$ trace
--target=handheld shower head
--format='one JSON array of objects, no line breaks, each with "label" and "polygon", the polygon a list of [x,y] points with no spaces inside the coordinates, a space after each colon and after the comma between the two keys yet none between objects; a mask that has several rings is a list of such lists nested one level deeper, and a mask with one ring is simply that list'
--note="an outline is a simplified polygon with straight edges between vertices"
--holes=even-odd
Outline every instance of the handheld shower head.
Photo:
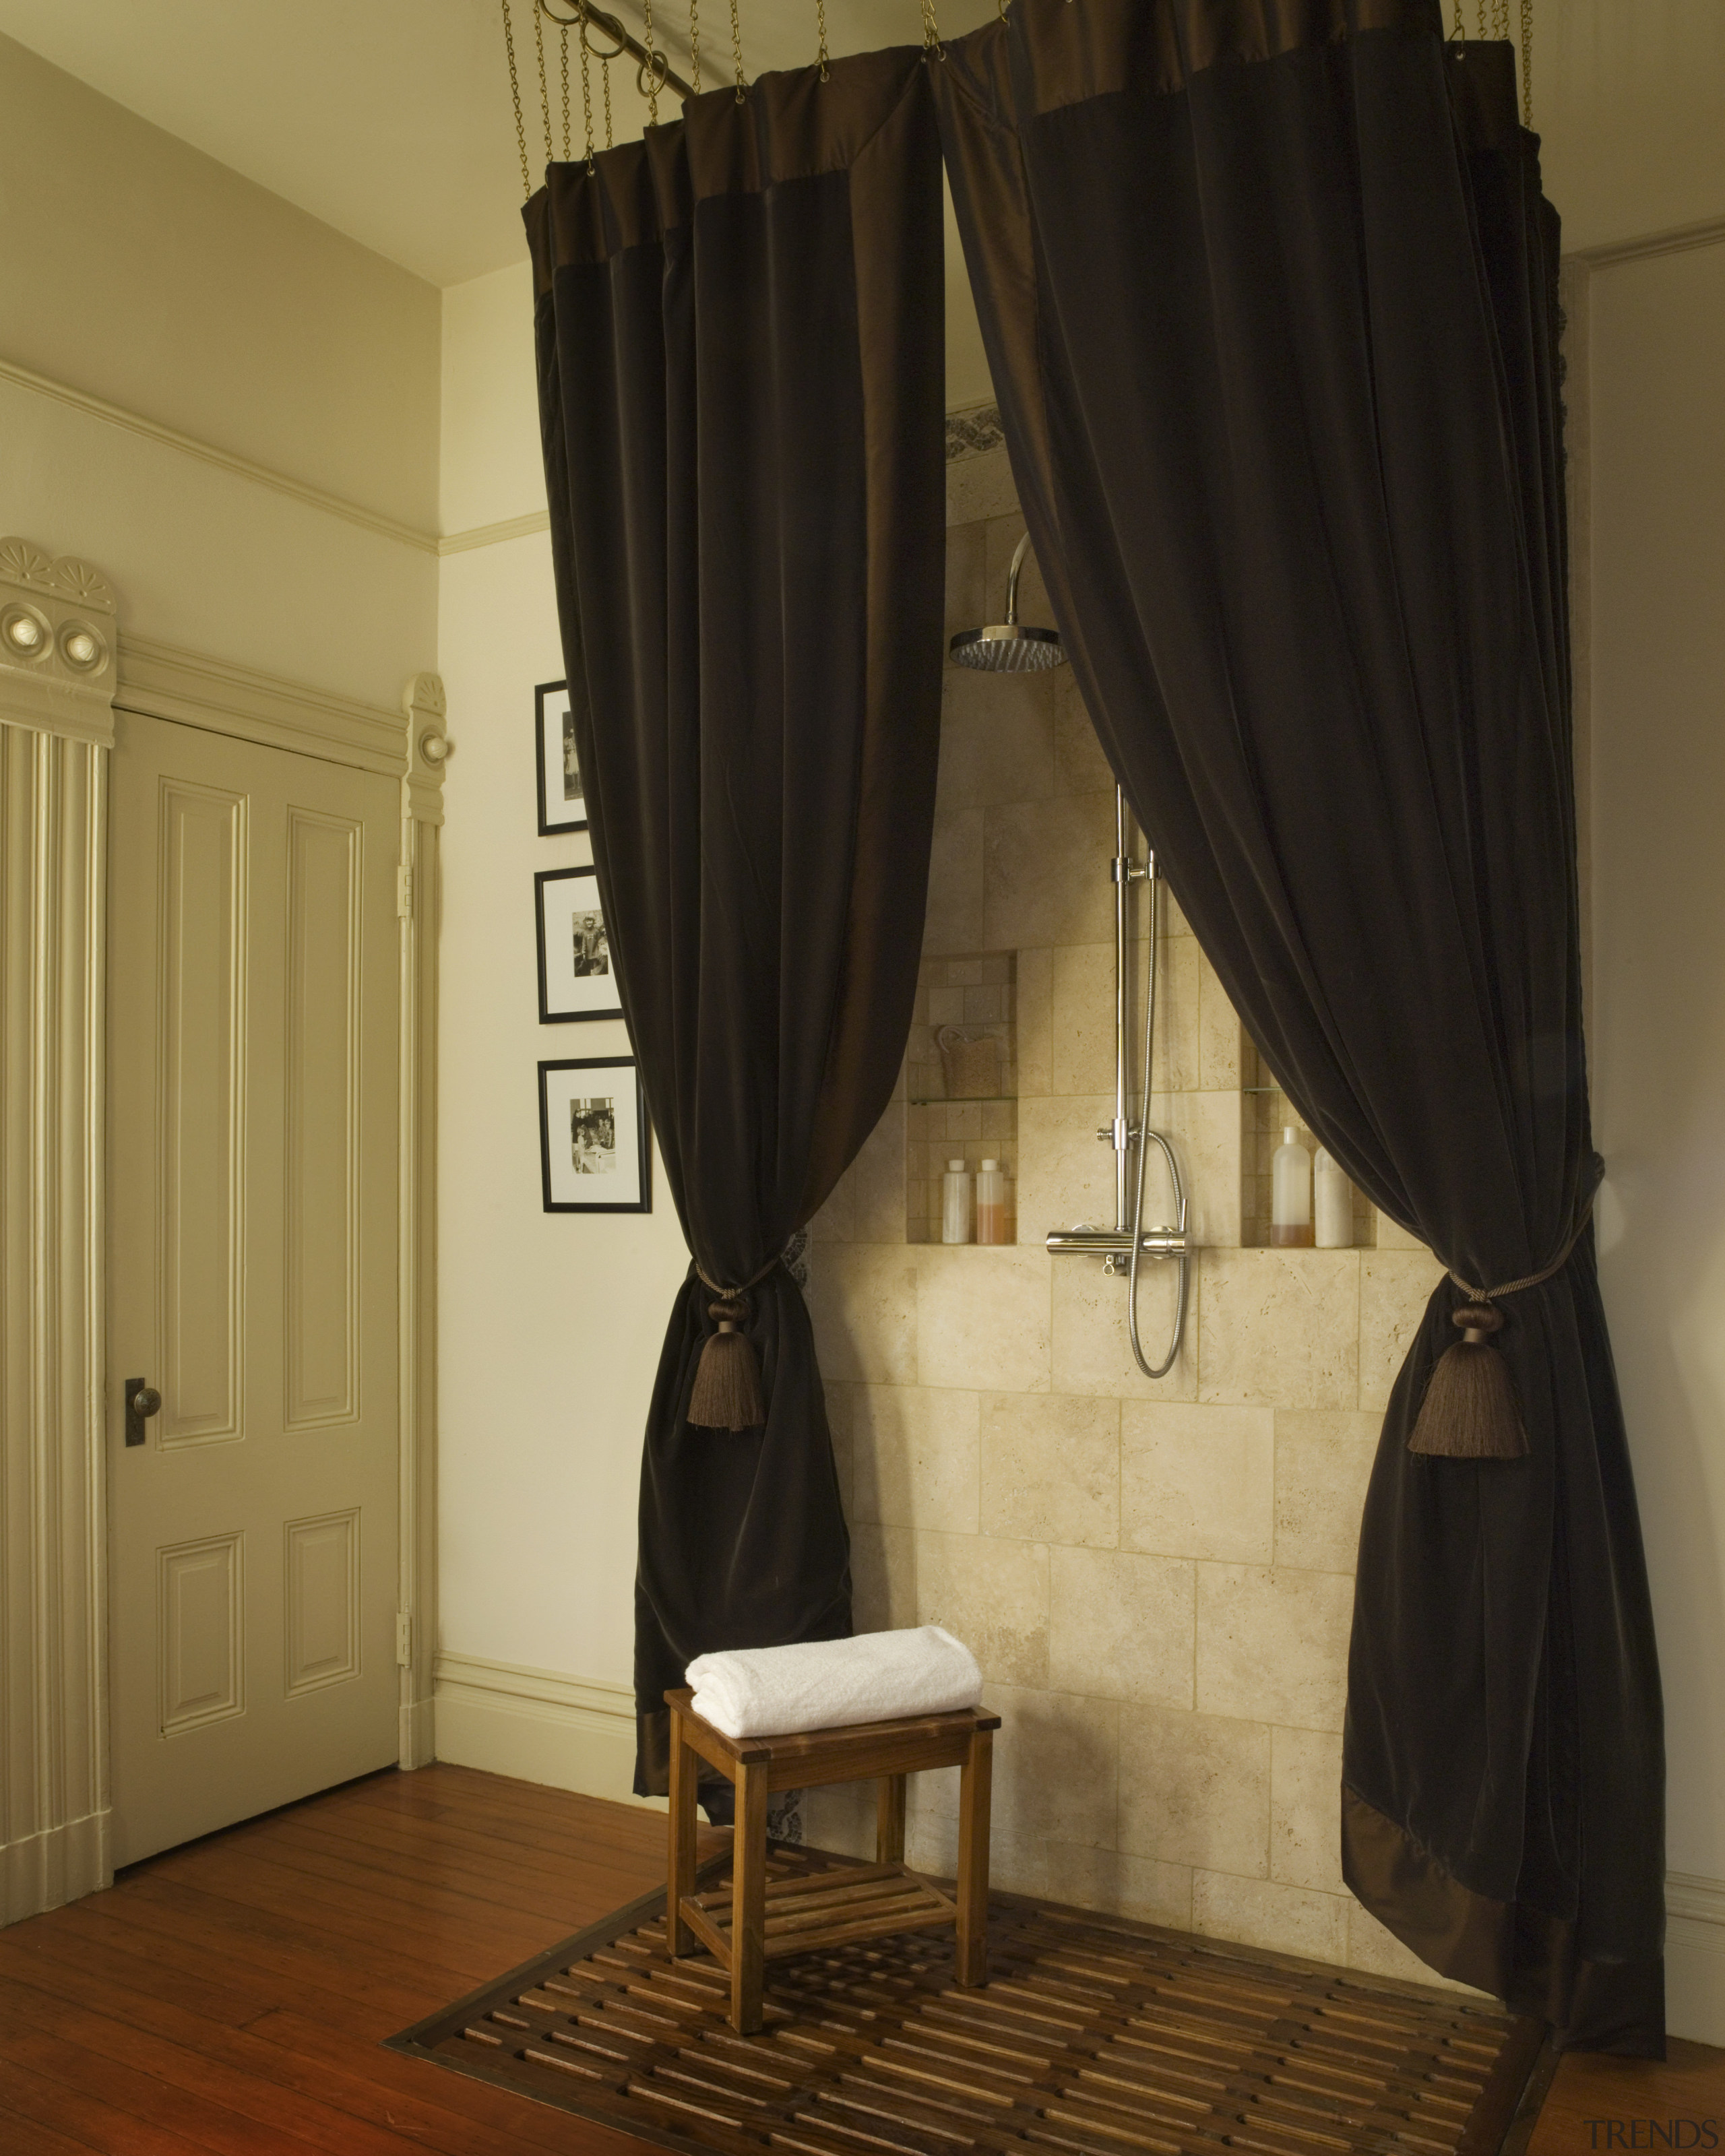
[{"label": "handheld shower head", "polygon": [[1067,663],[1060,637],[1056,629],[1023,625],[1017,619],[1019,578],[1030,543],[1028,530],[1017,546],[1009,570],[1004,622],[960,631],[952,638],[949,648],[952,662],[974,670],[994,672],[1024,672],[1049,670]]}]

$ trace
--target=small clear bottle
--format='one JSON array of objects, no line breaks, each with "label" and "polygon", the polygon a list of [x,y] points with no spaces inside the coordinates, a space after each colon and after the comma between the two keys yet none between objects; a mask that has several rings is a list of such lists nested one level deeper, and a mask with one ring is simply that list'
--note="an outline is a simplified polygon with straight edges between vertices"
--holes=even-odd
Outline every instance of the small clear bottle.
[{"label": "small clear bottle", "polygon": [[1271,1244],[1279,1247],[1310,1247],[1313,1245],[1312,1158],[1300,1141],[1297,1127],[1285,1127],[1282,1142],[1272,1158],[1272,1175]]},{"label": "small clear bottle", "polygon": [[975,1241],[979,1245],[999,1245],[1007,1242],[1007,1205],[1006,1178],[997,1158],[988,1158],[982,1159],[975,1185]]},{"label": "small clear bottle", "polygon": [[1316,1247],[1327,1249],[1350,1248],[1353,1242],[1353,1189],[1349,1178],[1324,1147],[1318,1147],[1313,1162],[1313,1212]]},{"label": "small clear bottle", "polygon": [[972,1240],[972,1179],[962,1158],[949,1159],[942,1182],[942,1243],[947,1244],[965,1244]]}]

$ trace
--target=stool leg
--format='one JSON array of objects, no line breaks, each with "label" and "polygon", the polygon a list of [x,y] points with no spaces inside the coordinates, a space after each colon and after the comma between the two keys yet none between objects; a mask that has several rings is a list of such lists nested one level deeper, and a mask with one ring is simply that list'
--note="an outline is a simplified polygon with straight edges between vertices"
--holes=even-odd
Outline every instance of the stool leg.
[{"label": "stool leg", "polygon": [[680,1916],[683,1899],[695,1892],[696,1846],[697,1755],[684,1743],[682,1716],[674,1709],[671,1713],[669,1781],[669,1851],[666,1920],[668,1951],[675,1957],[694,1953],[696,1942]]},{"label": "stool leg", "polygon": [[961,1770],[960,1828],[957,1878],[957,1973],[960,1986],[973,1988],[987,1985],[987,1938],[992,1760],[992,1730],[973,1731],[969,1742],[968,1755]]},{"label": "stool leg", "polygon": [[731,2024],[738,2034],[753,2034],[762,2027],[764,1960],[766,1825],[768,1800],[768,1767],[739,1763],[737,1775],[732,1880]]},{"label": "stool leg", "polygon": [[903,1774],[879,1777],[877,1787],[877,1863],[902,1863],[905,1856],[906,1830],[906,1776]]}]

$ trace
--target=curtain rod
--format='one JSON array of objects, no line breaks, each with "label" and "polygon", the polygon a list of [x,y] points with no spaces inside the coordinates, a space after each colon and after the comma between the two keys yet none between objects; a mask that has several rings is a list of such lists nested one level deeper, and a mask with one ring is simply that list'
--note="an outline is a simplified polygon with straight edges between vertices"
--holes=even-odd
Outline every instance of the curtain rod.
[{"label": "curtain rod", "polygon": [[690,84],[670,69],[662,48],[649,54],[615,16],[590,4],[567,18],[554,13],[546,0],[534,0],[538,10],[561,31],[577,27],[582,44],[586,44],[588,26],[593,26],[616,41],[617,51],[603,54],[586,45],[591,57],[603,60],[625,50],[638,60],[638,86],[644,97],[647,94],[646,74],[649,67],[658,74],[660,85],[687,98],[695,94]]}]

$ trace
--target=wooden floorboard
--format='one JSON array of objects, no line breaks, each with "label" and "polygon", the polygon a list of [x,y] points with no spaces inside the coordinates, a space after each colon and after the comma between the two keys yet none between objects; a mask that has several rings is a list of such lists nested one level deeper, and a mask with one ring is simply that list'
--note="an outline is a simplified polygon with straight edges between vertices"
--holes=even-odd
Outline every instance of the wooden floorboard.
[{"label": "wooden floorboard", "polygon": [[[110,1891],[0,1932],[0,2153],[18,2156],[384,2156],[407,2149],[449,2156],[637,2156],[644,2145],[616,2132],[381,2048],[382,2040],[663,1881],[664,1815],[439,1764],[412,1775],[376,1775],[131,1868]],[[1666,2065],[1572,2056],[1563,2061],[1527,2156],[1590,2156],[1618,2148],[1725,2147],[1725,2053],[1676,2043]],[[1665,2138],[1673,2121],[1718,2122],[1713,2136]],[[724,1844],[706,1834],[703,1855]]]}]

